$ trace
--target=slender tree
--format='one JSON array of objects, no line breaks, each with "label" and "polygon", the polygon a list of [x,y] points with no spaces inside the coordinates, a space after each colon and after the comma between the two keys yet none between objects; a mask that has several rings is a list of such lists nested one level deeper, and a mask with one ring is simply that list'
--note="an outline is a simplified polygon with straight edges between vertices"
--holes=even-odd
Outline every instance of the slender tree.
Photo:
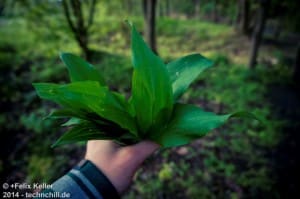
[{"label": "slender tree", "polygon": [[256,65],[258,52],[259,52],[259,49],[263,33],[267,17],[267,13],[269,6],[270,0],[259,0],[260,7],[259,8],[258,16],[255,29],[252,36],[251,46],[250,55],[249,64],[248,64],[251,69],[254,69]]},{"label": "slender tree", "polygon": [[91,52],[89,48],[88,49],[89,39],[89,30],[93,22],[95,10],[95,5],[96,7],[97,0],[84,1],[89,4],[88,16],[85,20],[83,10],[83,1],[79,0],[62,0],[62,4],[65,16],[68,24],[73,34],[76,41],[80,47],[82,51],[82,52],[87,60],[90,60],[91,56]]},{"label": "slender tree", "polygon": [[194,13],[194,17],[198,19],[200,15],[200,0],[194,0],[194,4],[195,8],[194,6],[195,10]]},{"label": "slender tree", "polygon": [[157,53],[156,42],[155,23],[156,7],[157,0],[143,0],[143,8],[144,18],[145,24],[144,29],[146,40],[152,50],[156,53]]},{"label": "slender tree", "polygon": [[171,11],[171,7],[170,0],[165,0],[166,2],[166,15],[169,16],[170,16]]},{"label": "slender tree", "polygon": [[249,33],[249,29],[250,15],[250,0],[239,0],[239,15],[238,30],[242,33],[246,35]]}]

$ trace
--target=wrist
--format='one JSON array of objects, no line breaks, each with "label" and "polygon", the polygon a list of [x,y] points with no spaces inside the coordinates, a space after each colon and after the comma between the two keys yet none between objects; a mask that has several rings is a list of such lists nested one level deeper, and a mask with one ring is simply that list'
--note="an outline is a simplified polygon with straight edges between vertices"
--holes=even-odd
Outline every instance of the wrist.
[{"label": "wrist", "polygon": [[74,168],[76,169],[82,173],[98,191],[103,197],[104,199],[109,198],[115,199],[119,199],[120,197],[118,192],[114,186],[104,173],[92,162],[88,160],[83,160]]},{"label": "wrist", "polygon": [[132,155],[129,151],[129,153],[125,150],[109,158],[98,158],[100,157],[95,158],[94,156],[89,156],[89,154],[86,155],[85,159],[89,160],[91,162],[106,176],[115,188],[119,194],[121,194],[125,192],[128,186],[129,186],[133,176],[136,169],[136,167],[132,165]]}]

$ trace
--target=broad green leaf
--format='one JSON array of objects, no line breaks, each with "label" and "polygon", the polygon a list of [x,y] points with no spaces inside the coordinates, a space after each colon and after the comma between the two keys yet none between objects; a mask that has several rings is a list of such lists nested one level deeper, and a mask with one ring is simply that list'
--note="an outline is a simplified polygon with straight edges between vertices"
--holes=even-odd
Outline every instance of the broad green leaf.
[{"label": "broad green leaf", "polygon": [[[80,115],[97,113],[101,117],[113,122],[128,130],[133,133],[136,133],[136,128],[134,119],[131,116],[124,108],[124,104],[120,104],[119,100],[116,100],[112,94],[107,87],[100,86],[99,82],[91,81],[86,81],[82,82],[76,82],[64,85],[60,85],[47,83],[41,83],[33,84],[38,94],[41,98],[51,100],[63,106],[67,109],[80,114]],[[89,115],[86,115],[87,118],[90,118]]]},{"label": "broad green leaf", "polygon": [[[113,140],[122,145],[128,145],[133,144],[138,142],[138,140],[136,136],[127,132],[123,132],[122,133],[120,129],[115,129],[116,126],[109,126],[99,125],[92,122],[86,121],[80,121],[78,124],[76,121],[76,124],[72,124],[73,121],[69,124],[73,126],[73,127],[59,138],[51,147],[55,147],[61,145],[90,140]],[[113,133],[116,132],[118,133]]]},{"label": "broad green leaf", "polygon": [[60,137],[52,146],[53,147],[55,147],[61,145],[73,143],[81,141],[95,140],[99,139],[103,140],[108,139],[112,139],[112,136],[107,135],[107,134],[102,132],[99,128],[92,123],[88,122],[85,122],[78,124],[71,129]]},{"label": "broad green leaf", "polygon": [[173,113],[172,118],[166,129],[159,132],[151,135],[151,139],[165,147],[169,147],[183,145],[189,143],[195,139],[200,138],[207,134],[210,131],[224,124],[229,118],[234,117],[246,116],[251,118],[256,119],[252,114],[244,112],[240,112],[232,114],[221,115],[217,115],[212,112],[207,112],[195,106],[191,105],[180,104],[176,104]]},{"label": "broad green leaf", "polygon": [[237,112],[232,114],[220,115],[210,112],[206,112],[195,106],[174,103],[186,90],[202,71],[211,66],[212,62],[199,54],[194,54],[183,57],[165,65],[162,60],[151,51],[133,25],[131,25],[131,36],[132,58],[134,69],[132,81],[132,95],[128,103],[124,96],[115,92],[110,92],[106,86],[103,78],[97,70],[89,63],[79,57],[69,53],[62,53],[61,58],[67,67],[72,83],[63,85],[44,83],[33,84],[39,96],[44,99],[51,100],[63,106],[63,108],[54,112],[48,117],[57,118],[70,118],[63,126],[73,127],[57,141],[53,146],[94,139],[106,139],[113,140],[122,145],[128,145],[139,142],[144,139],[150,139],[166,147],[176,146],[186,144],[205,135],[211,130],[220,126],[226,122],[230,117],[242,117],[255,118],[255,116],[247,112]]},{"label": "broad green leaf", "polygon": [[61,59],[67,67],[68,69],[70,78],[72,82],[81,81],[88,81],[86,80],[94,81],[98,81],[101,85],[105,85],[104,79],[103,78],[100,74],[98,70],[95,69],[93,65],[90,64],[81,58],[73,54],[69,53],[61,53],[60,55]]},{"label": "broad green leaf", "polygon": [[197,78],[199,74],[209,67],[213,65],[213,62],[211,61],[199,54],[192,54],[178,59],[167,64],[167,68],[171,79],[173,92],[174,100],[175,100],[182,95],[193,81]]},{"label": "broad green leaf", "polygon": [[93,112],[89,112],[81,110],[62,109],[61,109],[51,112],[47,117],[46,115],[45,119],[53,119],[70,118],[79,119],[83,120],[92,121],[96,123],[101,125],[105,124],[106,125],[112,123],[110,124],[115,124],[111,122],[110,122],[97,114]]},{"label": "broad green leaf", "polygon": [[139,128],[142,133],[145,133],[149,131],[150,127],[152,128],[159,127],[168,121],[172,111],[173,104],[173,100],[171,83],[169,75],[165,65],[162,60],[151,51],[133,25],[131,26],[132,36],[131,38],[132,42],[132,58],[134,69],[132,81],[132,96],[131,101],[135,109]]},{"label": "broad green leaf", "polygon": [[[105,82],[103,77],[102,76],[99,72],[94,66],[87,62],[83,59],[73,54],[69,53],[61,53],[60,56],[62,61],[64,62],[68,69],[70,78],[72,82],[81,81],[98,81],[101,86],[105,86]],[[116,100],[120,100],[124,101],[122,98],[123,96],[117,93],[113,93],[114,97],[115,95]],[[122,102],[123,104],[127,102],[126,99],[125,102]]]}]

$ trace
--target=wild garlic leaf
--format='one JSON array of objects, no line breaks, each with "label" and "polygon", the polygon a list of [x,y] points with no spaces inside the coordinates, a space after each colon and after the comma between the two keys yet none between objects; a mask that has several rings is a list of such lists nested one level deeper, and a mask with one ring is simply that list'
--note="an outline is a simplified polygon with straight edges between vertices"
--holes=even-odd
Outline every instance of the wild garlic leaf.
[{"label": "wild garlic leaf", "polygon": [[100,116],[94,112],[90,112],[82,110],[78,110],[72,109],[74,110],[68,109],[66,109],[62,108],[64,109],[59,109],[52,112],[47,116],[46,115],[45,119],[58,119],[67,118],[90,121],[94,122],[101,125],[106,124],[113,123],[111,122]]},{"label": "wild garlic leaf", "polygon": [[71,129],[62,135],[52,146],[53,147],[55,147],[61,145],[73,143],[81,141],[95,140],[99,139],[100,140],[105,140],[112,139],[113,137],[108,135],[108,134],[101,131],[97,126],[90,122],[83,122],[76,125]]},{"label": "wild garlic leaf", "polygon": [[171,79],[173,92],[174,100],[177,100],[186,90],[189,86],[198,76],[198,75],[206,69],[213,65],[213,62],[199,54],[191,54],[178,59],[167,64],[167,68]]},{"label": "wild garlic leaf", "polygon": [[[87,62],[83,59],[73,54],[69,53],[61,53],[60,55],[61,59],[67,67],[68,69],[70,78],[72,82],[81,81],[98,81],[101,86],[106,86],[104,79],[97,69],[91,64]],[[130,113],[134,115],[134,113],[132,109],[128,104],[125,98],[121,94],[114,92],[112,92],[113,96],[118,100],[124,105],[127,106],[124,108],[129,108]]]},{"label": "wild garlic leaf", "polygon": [[133,25],[131,27],[131,34],[132,60],[134,68],[133,76],[132,81],[132,96],[131,101],[134,107],[135,108],[138,126],[141,132],[145,133],[151,128],[159,127],[167,122],[171,114],[173,105],[173,97],[171,83],[169,75],[165,65],[162,60],[151,51]]},{"label": "wild garlic leaf", "polygon": [[181,104],[176,104],[174,108],[173,114],[169,124],[168,124],[166,128],[159,132],[151,135],[152,137],[151,139],[160,144],[164,147],[170,147],[182,145],[186,144],[196,139],[204,136],[213,129],[218,127],[224,124],[229,118],[234,117],[238,117],[245,116],[256,120],[255,116],[250,113],[242,112],[238,112],[233,114],[217,115],[212,112],[207,112],[193,105]]},{"label": "wild garlic leaf", "polygon": [[103,78],[96,68],[94,66],[87,62],[83,59],[73,54],[69,53],[61,53],[60,56],[61,59],[67,67],[69,72],[69,75],[72,82],[81,81],[97,81],[101,84],[99,85],[105,86],[105,82]]},{"label": "wild garlic leaf", "polygon": [[257,119],[255,116],[247,112],[237,112],[232,114],[220,115],[211,112],[207,112],[193,105],[173,104],[186,90],[191,83],[195,80],[200,73],[212,65],[212,62],[199,54],[193,54],[180,58],[165,65],[162,60],[151,51],[133,25],[131,25],[131,36],[132,60],[134,68],[132,83],[132,95],[129,101],[122,95],[116,92],[110,92],[106,86],[103,78],[93,66],[79,57],[69,53],[61,53],[61,59],[68,68],[69,73],[72,83],[63,85],[47,83],[41,83],[33,84],[39,96],[44,99],[51,100],[63,106],[63,108],[52,113],[47,117],[60,118],[72,118],[62,126],[73,127],[57,141],[53,146],[94,139],[107,139],[112,140],[123,145],[128,145],[139,142],[144,139],[148,139],[158,143],[165,147],[179,146],[190,142],[205,135],[211,130],[220,126],[226,122],[230,117],[245,117]]},{"label": "wild garlic leaf", "polygon": [[[80,113],[81,115],[85,113],[95,113],[104,118],[117,124],[133,133],[136,133],[136,127],[135,122],[131,115],[124,108],[125,104],[120,104],[119,100],[116,100],[112,94],[107,87],[100,86],[99,82],[91,81],[85,81],[83,82],[76,82],[68,84],[62,85],[46,83],[39,83],[33,84],[39,96],[44,99],[51,100],[61,105],[70,110]],[[90,117],[87,115],[88,119]]]}]

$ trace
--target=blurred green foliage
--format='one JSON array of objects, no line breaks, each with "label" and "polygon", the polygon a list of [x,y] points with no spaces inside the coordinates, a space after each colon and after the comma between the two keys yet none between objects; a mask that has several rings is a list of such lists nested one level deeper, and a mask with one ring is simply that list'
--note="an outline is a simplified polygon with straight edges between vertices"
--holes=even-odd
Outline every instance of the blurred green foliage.
[{"label": "blurred green foliage", "polygon": [[[261,117],[262,123],[236,120],[202,139],[184,147],[160,151],[147,161],[134,179],[134,183],[125,198],[241,198],[280,198],[275,185],[278,179],[274,172],[274,150],[285,135],[285,127],[300,125],[280,117],[272,102],[273,96],[271,86],[278,88],[291,84],[292,68],[286,65],[283,60],[284,53],[278,49],[263,48],[259,66],[253,71],[249,71],[245,65],[247,58],[246,44],[249,40],[238,36],[230,25],[216,24],[196,19],[176,19],[165,16],[159,18],[157,25],[158,45],[159,54],[166,60],[171,60],[192,52],[200,52],[214,60],[216,66],[206,71],[183,97],[183,101],[197,104],[207,110],[222,113],[231,112],[235,110],[250,110]],[[83,145],[74,145],[52,150],[50,146],[61,133],[58,122],[43,119],[56,105],[39,100],[31,87],[32,82],[43,81],[60,83],[67,82],[67,71],[58,59],[58,53],[63,50],[78,54],[80,52],[57,6],[53,4],[47,8],[42,5],[15,6],[13,14],[0,17],[0,80],[1,104],[0,127],[2,148],[0,167],[1,177],[11,182],[50,182],[63,174],[83,157]],[[117,1],[106,2],[100,3],[92,31],[90,46],[94,52],[93,63],[104,75],[110,87],[128,95],[132,70],[129,57],[129,31],[123,21],[129,17],[137,26],[138,30],[142,30],[143,19],[137,15],[142,13],[135,7],[132,11],[133,15],[128,15]],[[213,5],[205,4],[201,9],[201,13],[209,12]],[[299,112],[299,107],[296,106],[280,113]],[[227,7],[230,18],[234,17],[233,7]],[[191,4],[179,9],[192,9]],[[123,10],[118,13],[113,10]]]}]

